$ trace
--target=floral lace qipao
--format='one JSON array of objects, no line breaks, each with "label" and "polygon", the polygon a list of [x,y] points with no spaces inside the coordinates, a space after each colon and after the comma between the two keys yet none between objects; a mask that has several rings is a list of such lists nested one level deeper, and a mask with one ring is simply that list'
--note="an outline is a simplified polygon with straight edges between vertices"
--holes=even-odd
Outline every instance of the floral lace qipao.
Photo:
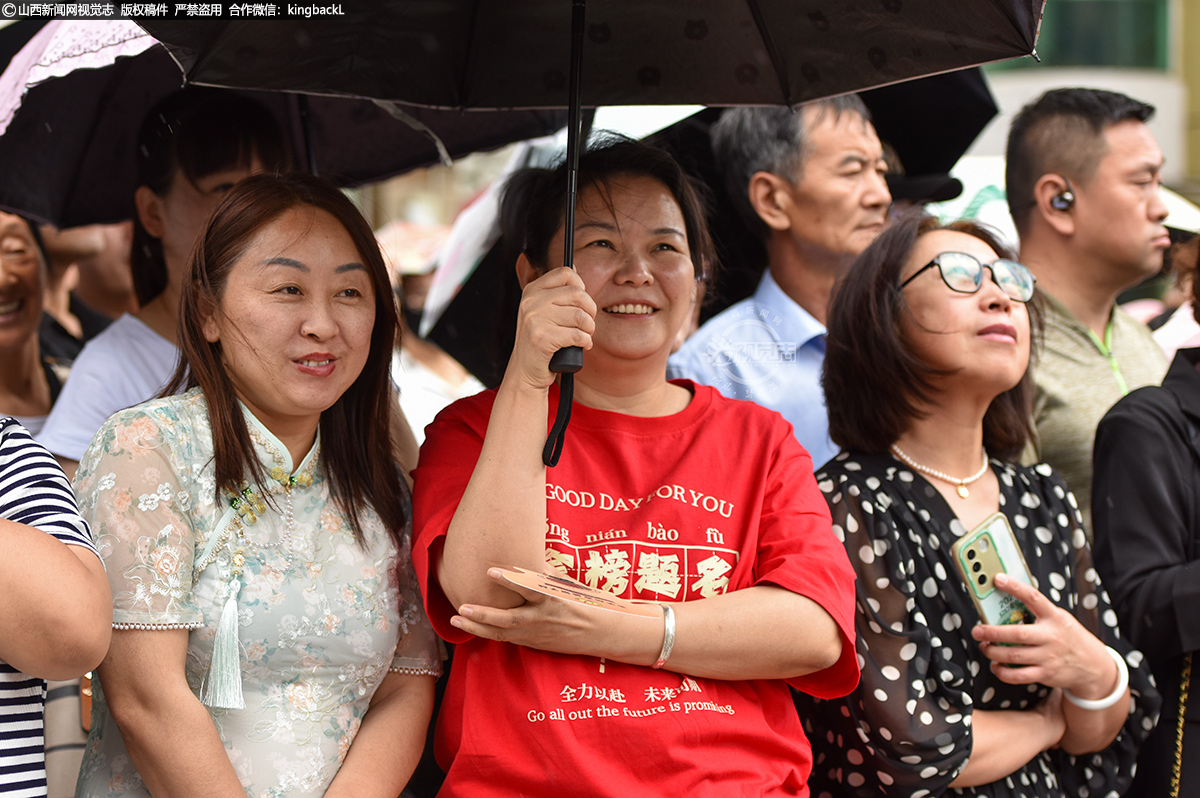
[{"label": "floral lace qipao", "polygon": [[[374,692],[389,669],[435,675],[440,667],[436,640],[420,606],[407,545],[399,554],[375,512],[362,512],[366,546],[357,545],[345,516],[330,499],[327,481],[319,462],[319,440],[296,470],[286,450],[248,411],[244,413],[265,470],[280,466],[286,474],[311,475],[286,490],[274,482],[273,503],[253,524],[242,524],[226,498],[216,499],[208,409],[201,392],[193,390],[179,396],[156,400],[116,414],[101,428],[81,462],[75,482],[82,513],[92,524],[113,588],[115,629],[190,629],[185,671],[189,686],[199,695],[209,667],[218,619],[241,570],[238,610],[241,674],[246,709],[209,711],[248,797],[321,796],[346,755]],[[78,796],[144,796],[149,794],[129,757],[97,683],[91,731],[77,791]]]}]

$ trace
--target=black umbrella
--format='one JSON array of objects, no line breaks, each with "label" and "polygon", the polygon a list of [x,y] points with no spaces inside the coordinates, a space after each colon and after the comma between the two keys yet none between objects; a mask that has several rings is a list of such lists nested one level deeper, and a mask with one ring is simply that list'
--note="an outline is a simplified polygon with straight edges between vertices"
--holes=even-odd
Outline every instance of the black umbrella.
[{"label": "black umbrella", "polygon": [[[566,264],[571,262],[576,156],[581,132],[580,105],[629,104],[789,105],[1033,52],[1045,0],[974,0],[962,4],[937,0],[846,0],[835,7],[813,0],[640,0],[593,0],[585,23],[584,1],[532,0],[481,3],[477,0],[379,0],[354,4],[338,19],[273,21],[268,28],[259,20],[145,21],[142,25],[173,52],[190,81],[223,86],[301,90],[403,101],[438,108],[525,108],[570,107]],[[571,402],[571,379],[564,379],[559,415],[544,457],[554,463]],[[552,370],[577,371],[581,359],[576,351],[570,362],[552,361]]]},{"label": "black umbrella", "polygon": [[[160,99],[183,85],[179,68],[168,52],[147,38],[151,48],[100,69],[81,69],[30,88],[0,142],[0,205],[63,227],[128,219],[133,213],[135,139],[141,118]],[[301,164],[342,186],[356,186],[452,158],[553,132],[565,125],[567,115],[560,111],[517,111],[499,114],[433,110],[360,99],[244,90],[273,111]],[[445,147],[444,157],[435,140],[420,128],[427,127]]]},{"label": "black umbrella", "polygon": [[919,79],[863,92],[862,97],[871,112],[874,125],[881,139],[895,149],[904,171],[888,174],[888,184],[894,199],[924,202],[948,201],[962,193],[962,183],[947,174],[961,156],[999,111],[979,68],[974,68]]},{"label": "black umbrella", "polygon": [[7,65],[12,58],[49,20],[32,18],[17,20],[0,29],[0,63]]},{"label": "black umbrella", "polygon": [[[584,105],[648,104],[785,105],[1032,53],[1043,0],[845,0],[836,4],[815,0],[590,0],[587,7],[581,91]],[[190,81],[217,85],[310,91],[397,100],[418,105],[454,108],[547,108],[567,105],[571,48],[571,0],[522,0],[515,2],[432,0],[351,0],[342,4],[343,16],[306,20],[145,20],[141,24],[176,55]]]},{"label": "black umbrella", "polygon": [[949,172],[999,110],[979,68],[941,74],[862,92],[861,96],[871,113],[873,123],[881,139],[895,148],[908,174],[936,174]]}]

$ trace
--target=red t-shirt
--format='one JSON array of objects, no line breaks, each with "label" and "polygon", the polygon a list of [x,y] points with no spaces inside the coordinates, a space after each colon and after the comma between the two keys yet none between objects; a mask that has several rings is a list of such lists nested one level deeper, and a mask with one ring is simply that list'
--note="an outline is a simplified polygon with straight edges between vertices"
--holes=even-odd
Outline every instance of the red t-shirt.
[{"label": "red t-shirt", "polygon": [[[415,475],[413,556],[429,616],[443,638],[458,644],[436,733],[435,751],[447,777],[441,796],[721,796],[806,795],[812,754],[784,680],[721,681],[586,657],[556,654],[469,636],[448,623],[454,612],[433,578],[429,551],[445,533],[476,464],[495,394],[488,392],[452,404],[429,428]],[[748,402],[726,399],[710,387],[679,381],[695,393],[686,410],[668,417],[640,418],[575,405],[562,458],[547,474],[547,563],[565,575],[623,597],[674,602],[694,600],[760,584],[777,585],[815,600],[836,620],[843,637],[843,656],[832,668],[790,681],[796,688],[821,698],[846,695],[859,677],[854,645],[854,575],[814,480],[810,459],[780,415]],[[550,414],[557,408],[557,390],[551,391]]]}]

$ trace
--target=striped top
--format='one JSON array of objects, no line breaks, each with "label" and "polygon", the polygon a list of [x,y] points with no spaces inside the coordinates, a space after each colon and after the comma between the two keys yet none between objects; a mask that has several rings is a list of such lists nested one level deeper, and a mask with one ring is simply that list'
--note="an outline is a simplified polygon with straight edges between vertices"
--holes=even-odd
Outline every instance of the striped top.
[{"label": "striped top", "polygon": [[[66,544],[85,546],[94,551],[90,530],[79,514],[73,492],[62,471],[47,450],[32,439],[27,431],[12,417],[0,417],[0,517],[41,529]],[[47,684],[43,679],[27,676],[0,660],[0,794],[8,798],[33,798],[47,795],[43,747],[43,710]]]}]

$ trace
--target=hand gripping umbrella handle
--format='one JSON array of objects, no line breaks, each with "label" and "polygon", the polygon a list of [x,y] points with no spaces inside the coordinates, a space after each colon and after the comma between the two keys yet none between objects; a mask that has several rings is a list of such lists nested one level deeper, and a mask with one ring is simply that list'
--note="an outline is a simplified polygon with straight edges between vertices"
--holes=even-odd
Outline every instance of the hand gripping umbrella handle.
[{"label": "hand gripping umbrella handle", "polygon": [[561,349],[554,353],[549,364],[549,370],[554,373],[565,374],[578,372],[582,367],[582,349],[578,346],[570,346]]}]

